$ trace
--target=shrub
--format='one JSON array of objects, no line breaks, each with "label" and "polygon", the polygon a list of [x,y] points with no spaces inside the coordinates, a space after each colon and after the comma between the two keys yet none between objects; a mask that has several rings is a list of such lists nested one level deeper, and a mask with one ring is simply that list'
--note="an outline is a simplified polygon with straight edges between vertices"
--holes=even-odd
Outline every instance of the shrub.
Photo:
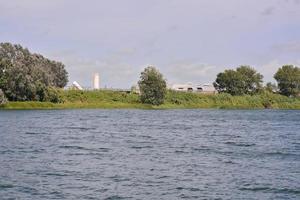
[{"label": "shrub", "polygon": [[56,103],[60,103],[64,102],[63,95],[62,97],[61,90],[56,88],[51,87],[47,87],[49,88],[46,88],[44,98],[43,97],[42,101]]}]

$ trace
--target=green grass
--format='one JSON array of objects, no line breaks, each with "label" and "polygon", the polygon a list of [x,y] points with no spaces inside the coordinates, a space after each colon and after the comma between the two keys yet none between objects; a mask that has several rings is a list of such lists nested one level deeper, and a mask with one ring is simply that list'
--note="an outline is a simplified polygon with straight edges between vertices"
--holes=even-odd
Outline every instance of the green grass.
[{"label": "green grass", "polygon": [[154,106],[141,103],[137,94],[130,94],[119,92],[106,90],[94,91],[81,91],[69,90],[61,92],[61,97],[64,103],[58,103],[58,104],[46,102],[10,102],[2,106],[3,109],[67,109],[92,108],[115,109],[181,109],[204,108],[227,109],[262,109],[266,108],[281,109],[300,109],[300,98],[291,98],[276,94],[265,92],[257,95],[233,96],[226,94],[208,95],[202,94],[168,91],[164,105]]}]

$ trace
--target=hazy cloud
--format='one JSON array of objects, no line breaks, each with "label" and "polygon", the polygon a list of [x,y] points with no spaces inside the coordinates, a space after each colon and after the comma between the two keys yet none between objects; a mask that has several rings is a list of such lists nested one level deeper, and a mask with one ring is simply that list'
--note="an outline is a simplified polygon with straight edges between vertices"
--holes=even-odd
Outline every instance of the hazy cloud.
[{"label": "hazy cloud", "polygon": [[300,17],[299,6],[299,0],[244,0],[228,0],[224,2],[217,0],[172,0],[168,1],[154,0],[150,1],[130,0],[113,0],[109,1],[101,0],[91,0],[87,1],[77,0],[0,0],[0,33],[1,41],[19,43],[33,51],[64,62],[70,74],[70,81],[77,80],[87,86],[91,84],[91,77],[94,72],[100,72],[102,85],[117,87],[130,87],[139,77],[140,72],[147,62],[157,66],[170,81],[187,82],[212,82],[218,72],[228,67],[234,68],[242,64],[249,64],[253,63],[257,66],[262,66],[258,70],[270,69],[265,63],[276,60],[280,63],[287,63],[298,59],[300,35],[299,22]]},{"label": "hazy cloud", "polygon": [[291,42],[284,43],[280,44],[277,44],[272,47],[275,51],[282,53],[300,53],[300,41],[293,41]]},{"label": "hazy cloud", "polygon": [[274,7],[270,7],[266,8],[266,9],[262,11],[262,15],[266,16],[271,15],[272,15],[275,9]]},{"label": "hazy cloud", "polygon": [[164,71],[167,76],[167,78],[170,83],[174,83],[178,82],[182,83],[191,82],[197,83],[208,82],[212,82],[213,80],[214,79],[210,79],[211,75],[216,74],[217,72],[217,67],[208,64],[192,62],[193,61],[178,61],[171,63],[166,66]]}]

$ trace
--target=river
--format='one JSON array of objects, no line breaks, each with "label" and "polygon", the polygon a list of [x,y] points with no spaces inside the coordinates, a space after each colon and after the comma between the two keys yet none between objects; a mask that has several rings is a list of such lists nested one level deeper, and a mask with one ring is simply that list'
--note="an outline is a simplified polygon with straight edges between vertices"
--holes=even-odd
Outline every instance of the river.
[{"label": "river", "polygon": [[182,199],[300,199],[300,111],[276,110],[102,110],[52,110],[30,111],[0,111],[0,199],[19,199],[23,200],[40,199]]}]

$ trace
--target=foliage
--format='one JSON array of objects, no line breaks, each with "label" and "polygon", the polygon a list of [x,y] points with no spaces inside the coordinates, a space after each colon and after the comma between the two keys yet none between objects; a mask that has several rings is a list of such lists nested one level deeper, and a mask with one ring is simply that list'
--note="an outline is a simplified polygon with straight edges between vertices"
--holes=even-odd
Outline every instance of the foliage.
[{"label": "foliage", "polygon": [[279,90],[282,95],[291,96],[296,96],[300,94],[300,68],[297,67],[292,65],[285,65],[278,69],[278,70],[274,76],[274,77],[278,83]]},{"label": "foliage", "polygon": [[164,104],[157,106],[149,104],[142,104],[139,100],[139,95],[131,93],[126,93],[122,92],[105,90],[93,91],[64,90],[59,91],[60,97],[64,101],[61,103],[39,102],[34,102],[30,101],[26,102],[9,102],[2,106],[6,109],[55,109],[78,108],[123,108],[156,109],[176,109],[181,108],[185,109],[190,108],[207,108],[230,109],[262,109],[266,108],[279,109],[300,109],[300,98],[291,98],[278,94],[270,93],[272,92],[263,91],[258,94],[253,95],[233,96],[227,93],[222,93],[214,95],[209,95],[194,93],[177,92],[169,90],[167,92]]},{"label": "foliage", "polygon": [[7,101],[7,100],[2,90],[0,88],[0,105],[2,105],[8,102]]},{"label": "foliage", "polygon": [[141,102],[143,103],[155,105],[159,105],[163,104],[165,98],[166,92],[166,82],[163,77],[163,76],[155,67],[149,66],[141,73],[139,84],[140,91],[141,95],[140,94]]},{"label": "foliage", "polygon": [[59,89],[52,87],[47,87],[44,91],[44,95],[42,101],[56,103],[63,103],[64,101],[64,100],[61,89]]},{"label": "foliage", "polygon": [[234,70],[226,70],[223,72],[218,74],[215,82],[214,83],[215,88],[219,91],[217,92],[223,92],[228,93],[232,95],[256,94],[262,87],[262,82],[263,76],[260,74],[254,69],[249,66],[241,66]]},{"label": "foliage", "polygon": [[268,82],[264,88],[265,90],[272,93],[273,92],[277,92],[278,88],[276,84],[269,82]]},{"label": "foliage", "polygon": [[32,53],[27,49],[19,45],[13,45],[9,43],[0,43],[0,87],[10,101],[25,101],[36,100],[43,101],[43,95],[46,91],[48,87],[53,87],[62,88],[67,84],[68,80],[68,76],[65,67],[62,63],[50,60],[46,58],[41,55]]}]

